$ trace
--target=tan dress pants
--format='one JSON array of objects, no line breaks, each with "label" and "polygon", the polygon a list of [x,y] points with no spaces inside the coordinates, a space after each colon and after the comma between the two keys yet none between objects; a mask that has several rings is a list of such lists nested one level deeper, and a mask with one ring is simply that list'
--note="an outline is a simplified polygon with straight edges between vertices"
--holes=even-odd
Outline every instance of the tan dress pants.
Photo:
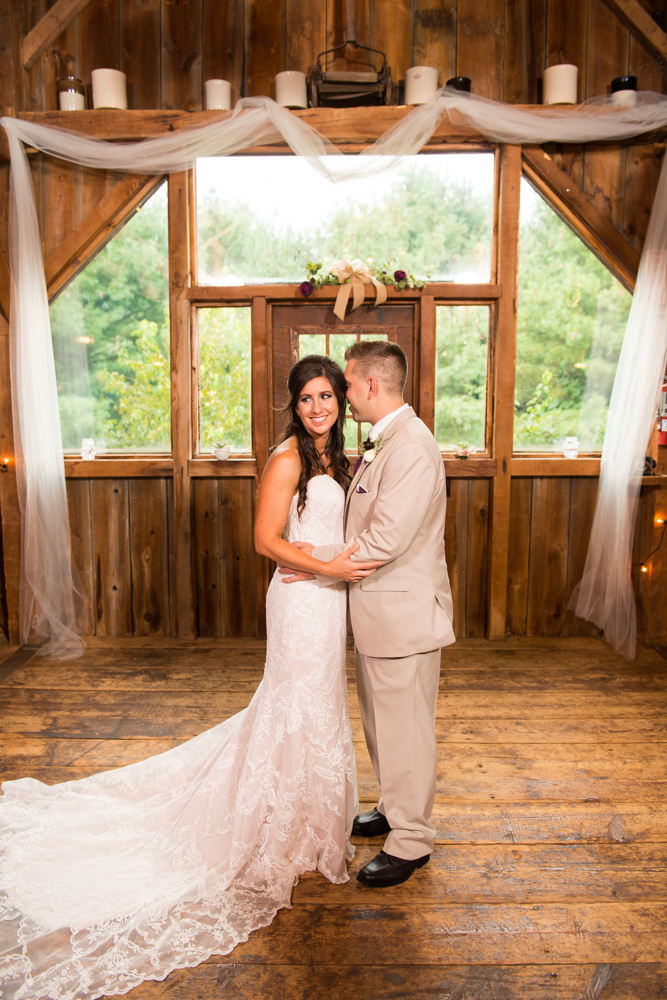
[{"label": "tan dress pants", "polygon": [[409,861],[433,852],[436,828],[430,819],[435,795],[437,768],[437,750],[434,730],[439,681],[441,649],[400,658],[377,658],[364,655],[355,648],[355,663],[361,715],[369,753],[382,794],[377,809],[386,816],[392,829],[383,845],[386,853]]}]

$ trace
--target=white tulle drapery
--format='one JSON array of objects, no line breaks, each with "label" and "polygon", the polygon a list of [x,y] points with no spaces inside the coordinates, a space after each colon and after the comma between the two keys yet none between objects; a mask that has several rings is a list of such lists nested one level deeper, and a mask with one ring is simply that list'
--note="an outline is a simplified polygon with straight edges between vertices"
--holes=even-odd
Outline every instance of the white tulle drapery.
[{"label": "white tulle drapery", "polygon": [[[13,285],[11,303],[12,376],[18,475],[23,521],[21,637],[25,642],[31,628],[46,639],[40,651],[63,658],[83,652],[81,590],[71,556],[57,397],[46,290],[33,191],[23,143],[53,156],[90,167],[142,173],[163,173],[190,168],[198,157],[230,155],[250,146],[285,140],[293,151],[334,182],[373,174],[422,149],[446,113],[454,123],[472,125],[492,141],[533,145],[550,141],[577,143],[626,139],[667,125],[667,97],[642,92],[633,107],[617,108],[606,98],[596,98],[575,109],[548,108],[527,110],[442,88],[430,102],[414,110],[359,156],[345,156],[322,135],[267,97],[240,100],[231,117],[135,143],[113,143],[59,128],[4,117],[1,122],[9,136],[12,174],[10,260]],[[659,381],[664,369],[667,340],[664,310],[665,262],[667,258],[667,183],[663,167],[612,397],[603,453],[598,503],[583,580],[576,594],[575,613],[596,623],[620,652],[633,657],[636,627],[631,575],[631,544],[641,472]]]}]

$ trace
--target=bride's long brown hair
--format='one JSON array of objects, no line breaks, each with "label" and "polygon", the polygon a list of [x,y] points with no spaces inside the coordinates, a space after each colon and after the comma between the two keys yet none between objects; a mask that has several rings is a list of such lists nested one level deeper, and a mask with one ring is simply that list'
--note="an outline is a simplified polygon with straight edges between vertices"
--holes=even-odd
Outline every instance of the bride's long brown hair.
[{"label": "bride's long brown hair", "polygon": [[328,473],[321,460],[312,437],[305,428],[296,409],[305,385],[315,378],[322,377],[328,380],[338,403],[338,417],[330,430],[324,453],[329,460],[335,481],[346,491],[351,481],[350,464],[344,449],[344,427],[346,403],[344,374],[340,366],[328,356],[308,355],[296,362],[290,370],[287,385],[290,397],[282,412],[288,417],[288,423],[282,440],[296,436],[301,467],[298,485],[298,500],[297,509],[300,516],[305,506],[308,481],[315,476]]}]

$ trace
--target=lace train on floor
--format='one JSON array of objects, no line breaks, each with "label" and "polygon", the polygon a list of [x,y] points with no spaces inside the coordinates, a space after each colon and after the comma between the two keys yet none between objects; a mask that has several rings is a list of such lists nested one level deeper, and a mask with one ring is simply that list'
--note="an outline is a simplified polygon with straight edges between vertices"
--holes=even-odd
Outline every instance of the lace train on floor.
[{"label": "lace train on floor", "polygon": [[[265,677],[247,710],[164,754],[112,771],[49,787],[30,778],[5,783],[0,801],[0,933],[3,1000],[85,1000],[127,992],[146,979],[162,979],[174,969],[196,965],[214,954],[226,954],[287,905],[300,873],[317,869],[333,882],[347,881],[345,862],[354,854],[348,839],[357,804],[354,754],[345,695],[345,587],[321,588],[315,581],[289,586],[274,577],[267,597],[268,643]],[[291,511],[288,537],[315,541],[342,532],[342,489],[325,476],[310,483],[306,516],[297,524]]]}]

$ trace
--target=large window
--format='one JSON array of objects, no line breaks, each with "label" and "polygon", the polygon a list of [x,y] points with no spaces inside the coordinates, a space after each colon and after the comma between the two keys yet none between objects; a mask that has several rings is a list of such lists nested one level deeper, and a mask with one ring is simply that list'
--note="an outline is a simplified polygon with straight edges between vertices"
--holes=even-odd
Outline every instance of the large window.
[{"label": "large window", "polygon": [[521,222],[519,282],[516,399],[514,446],[517,451],[563,452],[564,437],[577,436],[580,451],[599,452],[603,441],[610,395],[631,302],[631,295],[524,179],[521,191]]},{"label": "large window", "polygon": [[252,449],[251,405],[251,309],[247,306],[198,309],[199,381],[199,452],[207,452],[216,447],[231,446],[233,452],[250,453]]},{"label": "large window", "polygon": [[436,308],[436,367],[435,438],[442,449],[450,450],[459,445],[471,445],[482,451],[486,445],[487,383],[489,325],[489,307],[482,305],[441,305]]},{"label": "large window", "polygon": [[53,301],[50,310],[64,451],[80,452],[82,438],[94,438],[97,452],[171,452],[170,379],[168,289],[167,192],[164,185],[135,213],[113,239]]},{"label": "large window", "polygon": [[[303,280],[306,261],[332,262],[344,255],[443,281],[487,282],[491,274],[494,204],[494,154],[489,152],[416,155],[376,176],[334,184],[313,169],[305,160],[291,155],[198,159],[196,172],[197,210],[198,284],[235,285],[258,282]],[[332,156],[333,169],[341,159]]]}]

